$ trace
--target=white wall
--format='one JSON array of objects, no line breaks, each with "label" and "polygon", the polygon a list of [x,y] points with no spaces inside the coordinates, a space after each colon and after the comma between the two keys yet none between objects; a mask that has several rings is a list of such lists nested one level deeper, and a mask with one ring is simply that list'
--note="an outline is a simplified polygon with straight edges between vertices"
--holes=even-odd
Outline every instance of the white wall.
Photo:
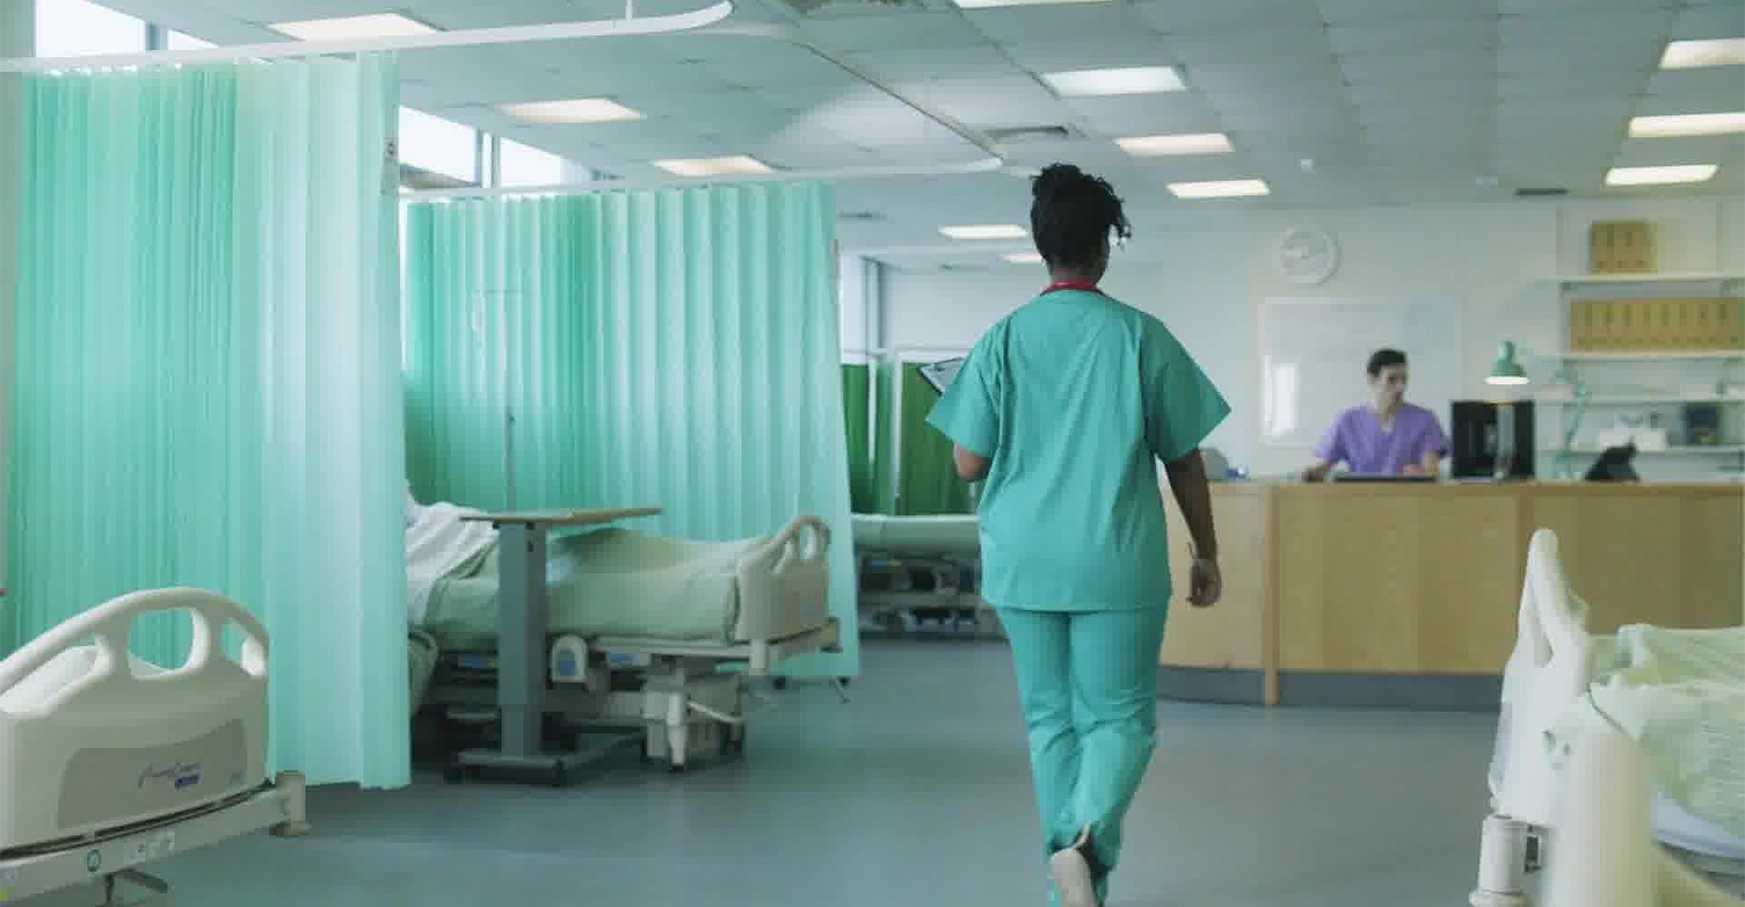
[{"label": "white wall", "polygon": [[[1487,396],[1484,380],[1500,340],[1508,338],[1529,349],[1556,350],[1564,346],[1560,294],[1550,277],[1585,271],[1587,228],[1594,219],[1641,216],[1655,222],[1662,271],[1745,270],[1745,199],[1731,197],[1514,203],[1255,213],[1238,226],[1149,237],[1142,259],[1119,251],[1103,286],[1108,292],[1165,320],[1231,401],[1235,413],[1208,441],[1257,475],[1281,474],[1300,467],[1308,451],[1260,445],[1257,417],[1261,404],[1258,322],[1259,302],[1271,296],[1379,297],[1455,297],[1465,304],[1465,382],[1472,397]],[[1034,295],[1046,281],[1038,266],[978,271],[886,271],[882,285],[882,332],[887,346],[967,346],[995,320]],[[1329,228],[1341,245],[1341,265],[1334,279],[1307,290],[1284,280],[1275,266],[1274,247],[1283,230],[1300,224]],[[1362,363],[1353,363],[1352,402],[1363,396]]]},{"label": "white wall", "polygon": [[[17,187],[20,180],[17,141],[21,112],[19,105],[19,88],[22,78],[15,74],[0,74],[0,135],[7,139],[0,142],[0,584],[5,584],[7,551],[6,543],[9,463],[10,409],[13,374],[12,366],[14,295],[17,278],[15,225],[17,220]],[[25,57],[34,54],[35,0],[0,0],[0,58]]]}]

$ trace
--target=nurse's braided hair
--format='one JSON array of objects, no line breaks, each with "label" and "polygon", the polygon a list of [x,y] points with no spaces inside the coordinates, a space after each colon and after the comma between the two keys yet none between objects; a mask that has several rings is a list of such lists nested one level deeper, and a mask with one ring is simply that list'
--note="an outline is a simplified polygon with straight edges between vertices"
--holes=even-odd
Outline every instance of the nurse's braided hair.
[{"label": "nurse's braided hair", "polygon": [[1108,182],[1101,178],[1087,174],[1071,164],[1054,164],[1045,168],[1033,181],[1032,230],[1038,252],[1052,266],[1087,267],[1096,264],[1112,234],[1123,240],[1131,235],[1131,228],[1123,210],[1122,202]]}]

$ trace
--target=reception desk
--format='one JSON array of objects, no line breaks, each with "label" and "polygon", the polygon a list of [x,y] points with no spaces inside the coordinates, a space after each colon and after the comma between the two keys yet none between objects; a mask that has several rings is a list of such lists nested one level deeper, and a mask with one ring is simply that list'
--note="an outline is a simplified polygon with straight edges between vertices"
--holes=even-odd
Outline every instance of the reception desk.
[{"label": "reception desk", "polygon": [[[1301,484],[1231,483],[1212,486],[1225,588],[1221,603],[1198,610],[1177,595],[1160,658],[1160,693],[1166,698],[1277,704],[1495,708],[1502,668],[1513,647],[1529,537],[1539,527],[1557,531],[1569,581],[1591,607],[1590,631],[1604,633],[1631,622],[1700,629],[1745,622],[1745,488],[1735,484],[1395,483]],[[1177,588],[1185,592],[1188,533],[1171,508]]]}]

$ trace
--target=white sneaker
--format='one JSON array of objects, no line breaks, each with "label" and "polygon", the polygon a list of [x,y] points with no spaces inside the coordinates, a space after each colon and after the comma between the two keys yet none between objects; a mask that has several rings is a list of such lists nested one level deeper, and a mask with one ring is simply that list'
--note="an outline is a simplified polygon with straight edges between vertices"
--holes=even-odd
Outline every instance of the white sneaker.
[{"label": "white sneaker", "polygon": [[1076,847],[1069,847],[1053,854],[1050,860],[1050,866],[1061,901],[1061,907],[1100,907],[1089,865],[1084,856]]}]

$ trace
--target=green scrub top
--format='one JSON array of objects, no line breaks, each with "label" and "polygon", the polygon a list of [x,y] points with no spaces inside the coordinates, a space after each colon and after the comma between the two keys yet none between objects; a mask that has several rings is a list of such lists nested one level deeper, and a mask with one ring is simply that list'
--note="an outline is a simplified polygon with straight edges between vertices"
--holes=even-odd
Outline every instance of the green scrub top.
[{"label": "green scrub top", "polygon": [[1056,611],[1125,610],[1167,606],[1171,593],[1166,516],[1154,457],[1169,463],[1191,453],[1230,412],[1228,404],[1181,344],[1158,319],[1093,290],[1054,288],[996,322],[979,340],[929,415],[928,422],[959,445],[991,460],[978,508],[982,561],[982,596],[996,607]]}]

